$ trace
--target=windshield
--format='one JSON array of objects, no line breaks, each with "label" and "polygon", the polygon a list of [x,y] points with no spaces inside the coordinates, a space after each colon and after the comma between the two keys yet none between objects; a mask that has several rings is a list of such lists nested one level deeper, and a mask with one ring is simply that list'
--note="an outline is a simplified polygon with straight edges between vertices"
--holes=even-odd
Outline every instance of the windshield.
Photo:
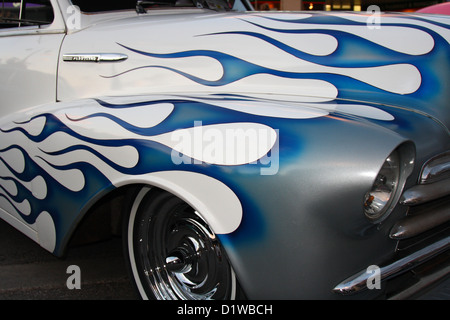
[{"label": "windshield", "polygon": [[117,1],[105,0],[72,0],[72,4],[78,6],[82,12],[91,13],[96,12],[120,10],[132,9],[137,11],[139,13],[144,13],[148,10],[156,8],[173,7],[194,7],[203,8],[221,11],[225,11],[234,10],[239,11],[248,10],[252,10],[251,6],[246,0],[240,1],[242,0],[160,0],[148,1],[126,0]]},{"label": "windshield", "polygon": [[2,0],[0,6],[0,28],[11,28],[31,26],[39,26],[51,24],[54,18],[52,6],[49,0],[38,0],[16,1],[10,1]]}]

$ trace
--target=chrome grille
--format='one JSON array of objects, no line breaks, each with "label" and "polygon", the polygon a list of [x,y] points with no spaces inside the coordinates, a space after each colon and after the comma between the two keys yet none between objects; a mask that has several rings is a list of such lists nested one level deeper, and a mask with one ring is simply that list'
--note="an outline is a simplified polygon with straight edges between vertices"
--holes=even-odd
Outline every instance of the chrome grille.
[{"label": "chrome grille", "polygon": [[396,223],[389,234],[392,239],[401,240],[415,237],[444,224],[450,221],[450,201],[447,201],[450,194],[450,150],[432,158],[423,165],[418,184],[407,190],[403,194],[400,203],[410,207],[407,216]]},{"label": "chrome grille", "polygon": [[[391,238],[398,241],[395,259],[381,266],[380,277],[392,286],[396,279],[401,279],[402,275],[413,274],[415,278],[420,277],[416,269],[424,265],[434,274],[428,277],[428,283],[432,278],[434,282],[450,273],[450,254],[447,253],[450,247],[450,150],[432,158],[424,164],[418,180],[418,184],[404,191],[400,203],[409,207],[406,216],[396,223],[392,228],[390,234]],[[362,271],[348,278],[336,286],[333,291],[343,295],[356,293],[365,290],[368,277],[366,270]],[[403,287],[401,293],[389,293],[387,287],[385,295],[391,298],[399,298],[410,295],[419,290],[422,285],[421,280],[415,279],[414,285]],[[443,255],[444,264],[440,263],[436,266],[434,260]]]}]

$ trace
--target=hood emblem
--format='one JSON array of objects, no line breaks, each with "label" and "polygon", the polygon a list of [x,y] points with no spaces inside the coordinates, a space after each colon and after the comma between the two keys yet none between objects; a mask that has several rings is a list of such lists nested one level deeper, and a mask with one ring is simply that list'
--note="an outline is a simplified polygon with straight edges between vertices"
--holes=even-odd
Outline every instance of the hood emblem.
[{"label": "hood emblem", "polygon": [[127,55],[119,53],[78,53],[74,54],[64,54],[63,57],[63,61],[72,62],[117,62],[126,60],[128,57]]}]

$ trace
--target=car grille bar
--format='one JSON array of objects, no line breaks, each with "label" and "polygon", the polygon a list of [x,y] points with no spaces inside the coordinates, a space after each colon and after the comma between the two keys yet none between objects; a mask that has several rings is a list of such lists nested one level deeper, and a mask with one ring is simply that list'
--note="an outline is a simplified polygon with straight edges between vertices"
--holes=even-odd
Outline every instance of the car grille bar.
[{"label": "car grille bar", "polygon": [[450,221],[450,205],[448,201],[441,201],[450,195],[450,150],[432,158],[424,164],[419,179],[419,184],[412,187],[405,191],[400,200],[400,204],[410,206],[407,216],[395,224],[391,230],[390,237],[397,240],[405,239],[413,237],[423,233],[447,222]]},{"label": "car grille bar", "polygon": [[419,184],[425,184],[432,183],[439,180],[446,179],[450,179],[450,151],[447,151],[434,157],[429,160],[424,166],[421,174]]},{"label": "car grille bar", "polygon": [[391,239],[399,240],[408,239],[417,236],[446,223],[446,222],[450,221],[450,201],[439,201],[441,202],[429,204],[416,208],[410,212],[407,216],[395,223],[391,230],[389,235]]},{"label": "car grille bar", "polygon": [[421,204],[428,202],[450,195],[450,179],[446,179],[430,184],[423,184],[417,185],[409,189],[404,192],[400,201],[401,204],[409,206],[413,206]]}]

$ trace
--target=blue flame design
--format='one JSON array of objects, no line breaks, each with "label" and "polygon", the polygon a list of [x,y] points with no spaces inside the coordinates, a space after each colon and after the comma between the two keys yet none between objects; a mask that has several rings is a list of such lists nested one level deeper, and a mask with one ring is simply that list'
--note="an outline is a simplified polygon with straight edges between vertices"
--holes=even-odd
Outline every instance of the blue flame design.
[{"label": "blue flame design", "polygon": [[[24,122],[16,122],[14,128],[0,129],[0,134],[20,133],[41,154],[32,154],[26,146],[13,144],[0,150],[0,162],[13,174],[0,177],[4,182],[14,182],[18,193],[9,191],[5,186],[0,185],[0,196],[7,201],[28,224],[33,225],[41,212],[49,212],[52,216],[57,234],[56,254],[61,253],[75,222],[91,199],[115,188],[102,169],[85,160],[76,160],[67,164],[56,164],[49,160],[78,151],[83,151],[101,161],[105,167],[111,168],[124,175],[137,175],[168,170],[184,170],[203,173],[222,181],[238,194],[245,209],[244,221],[238,232],[222,239],[237,238],[241,240],[247,238],[257,239],[263,236],[264,224],[260,214],[263,210],[255,200],[246,194],[251,188],[259,186],[263,178],[257,176],[258,166],[242,165],[232,171],[219,165],[203,164],[194,166],[182,164],[178,166],[171,161],[171,148],[146,138],[184,128],[190,128],[196,120],[202,120],[203,125],[237,122],[255,122],[282,130],[283,136],[279,143],[281,157],[280,164],[286,170],[283,174],[289,174],[289,168],[296,164],[307,144],[317,143],[329,132],[337,131],[339,127],[331,116],[304,121],[301,125],[290,119],[269,118],[227,109],[214,105],[214,99],[230,101],[246,101],[252,98],[229,95],[210,96],[211,103],[199,102],[184,97],[144,101],[126,104],[113,104],[99,99],[95,100],[97,112],[76,119],[68,113],[63,117],[50,113],[39,114]],[[411,94],[403,95],[393,93],[341,74],[313,72],[304,73],[283,71],[261,66],[222,52],[201,49],[160,54],[147,52],[121,44],[123,48],[144,56],[164,59],[198,57],[203,56],[213,58],[222,65],[224,72],[222,77],[215,81],[206,80],[170,67],[149,65],[125,71],[132,72],[138,69],[164,68],[204,86],[211,87],[225,86],[256,74],[268,74],[283,78],[323,80],[332,84],[338,89],[338,99],[332,103],[340,103],[340,99],[349,99],[355,101],[371,101],[392,105],[409,106],[438,117],[446,124],[450,124],[450,116],[447,110],[450,93],[447,86],[450,81],[450,47],[446,39],[437,32],[425,27],[398,23],[390,26],[405,26],[427,32],[434,38],[435,46],[429,53],[417,56],[410,55],[392,50],[350,33],[328,29],[276,29],[252,22],[246,21],[259,29],[280,33],[319,33],[329,35],[337,39],[339,44],[334,52],[326,56],[317,56],[303,52],[262,33],[245,31],[223,32],[198,35],[204,37],[220,37],[224,35],[236,35],[257,38],[299,59],[323,66],[338,68],[370,68],[402,63],[411,64],[419,70],[422,78],[420,88]],[[147,128],[138,127],[114,115],[112,110],[136,107],[149,109],[154,105],[167,102],[174,105],[174,110],[161,124]],[[81,123],[86,119],[106,118],[130,134],[126,137],[99,139],[80,134],[67,125]],[[94,147],[132,147],[138,152],[138,160],[133,167],[120,166]],[[417,115],[399,116],[405,110],[389,111],[393,113],[395,120],[384,126],[397,130],[401,127],[405,136],[419,134],[424,127]],[[265,18],[291,25],[302,24],[332,24],[359,26],[363,24],[332,16],[319,15],[314,17],[289,21]],[[55,178],[43,165],[63,173],[76,169],[84,179],[82,187],[78,190],[71,190]],[[44,151],[37,146],[56,133],[63,133],[81,142],[55,151]],[[38,198],[25,185],[37,177],[42,177],[47,187],[44,201]],[[2,155],[12,150],[22,153],[25,169],[18,173]],[[45,119],[43,130],[37,135],[30,134],[23,126],[40,117]],[[18,204],[27,202],[31,208],[30,212],[22,212]],[[447,25],[425,21],[441,28],[450,29]],[[251,228],[258,224],[258,236]],[[376,106],[383,110],[389,110],[382,106]]]},{"label": "blue flame design", "polygon": [[[431,36],[435,44],[431,51],[425,54],[413,55],[398,51],[373,42],[361,36],[345,31],[333,30],[333,25],[367,28],[367,24],[332,15],[318,14],[311,17],[294,20],[285,20],[274,17],[260,16],[258,22],[242,19],[251,26],[259,28],[261,32],[244,30],[200,34],[196,37],[210,37],[212,41],[220,41],[220,37],[226,35],[244,36],[259,39],[301,60],[321,66],[336,68],[371,68],[405,64],[416,67],[420,74],[421,85],[416,91],[405,94],[390,92],[344,74],[325,72],[291,72],[274,69],[246,61],[226,53],[212,50],[195,50],[174,52],[161,54],[144,51],[121,43],[119,45],[132,52],[148,57],[165,59],[199,57],[208,57],[216,60],[223,66],[223,77],[215,81],[206,80],[174,68],[158,65],[145,65],[110,76],[116,77],[136,70],[158,68],[169,70],[203,86],[210,87],[221,87],[260,73],[288,79],[304,79],[321,80],[332,84],[339,90],[336,98],[357,101],[368,101],[392,105],[415,108],[442,119],[449,125],[450,117],[446,110],[450,95],[445,84],[450,82],[450,51],[449,40],[432,28],[437,27],[448,30],[450,26],[439,22],[408,16],[396,17],[396,23],[383,23],[381,27],[399,27],[422,31]],[[334,52],[325,56],[319,56],[303,52],[275,38],[264,34],[264,31],[270,31],[276,34],[321,34],[334,37],[338,42],[338,46]],[[275,21],[286,25],[286,29],[275,28],[265,25],[263,21]],[[314,28],[318,25],[328,27]],[[423,23],[414,25],[415,21]],[[309,29],[301,28],[306,25]]]}]

